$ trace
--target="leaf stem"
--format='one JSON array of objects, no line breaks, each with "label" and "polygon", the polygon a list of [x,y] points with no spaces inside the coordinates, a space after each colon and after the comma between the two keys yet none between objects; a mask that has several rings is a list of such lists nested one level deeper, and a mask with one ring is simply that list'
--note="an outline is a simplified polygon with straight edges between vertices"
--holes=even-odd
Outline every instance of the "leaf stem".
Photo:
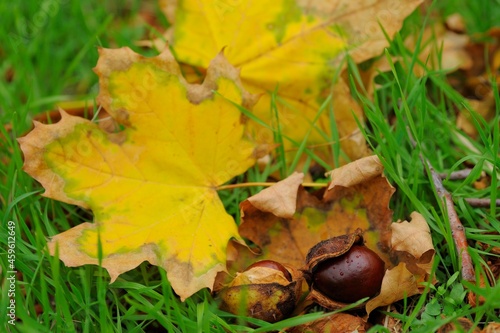
[{"label": "leaf stem", "polygon": [[[276,184],[278,182],[245,182],[247,183],[243,183],[233,184],[223,185],[216,187],[216,190],[222,190],[240,188],[252,187],[261,186],[268,187]],[[321,187],[326,187],[329,185],[326,183],[306,183],[308,182],[300,184],[304,187],[316,187],[323,188]]]}]

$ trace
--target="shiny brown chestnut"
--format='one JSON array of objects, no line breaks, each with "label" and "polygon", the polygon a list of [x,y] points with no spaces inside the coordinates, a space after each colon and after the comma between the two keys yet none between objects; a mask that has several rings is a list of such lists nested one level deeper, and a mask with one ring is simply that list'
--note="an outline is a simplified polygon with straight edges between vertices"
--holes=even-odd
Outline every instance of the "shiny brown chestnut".
[{"label": "shiny brown chestnut", "polygon": [[346,303],[352,303],[362,298],[375,296],[380,290],[383,277],[385,272],[384,261],[373,251],[363,245],[353,245],[348,252],[338,257],[325,260],[316,266],[313,272],[313,283],[316,288],[331,299]]},{"label": "shiny brown chestnut", "polygon": [[[373,297],[380,291],[382,280],[385,274],[385,263],[377,254],[363,245],[362,229],[358,229],[353,233],[339,236],[328,239],[317,244],[309,250],[306,259],[306,274],[310,288],[308,299],[326,308],[333,310],[338,309],[365,297]],[[363,303],[357,306],[362,307]]]}]

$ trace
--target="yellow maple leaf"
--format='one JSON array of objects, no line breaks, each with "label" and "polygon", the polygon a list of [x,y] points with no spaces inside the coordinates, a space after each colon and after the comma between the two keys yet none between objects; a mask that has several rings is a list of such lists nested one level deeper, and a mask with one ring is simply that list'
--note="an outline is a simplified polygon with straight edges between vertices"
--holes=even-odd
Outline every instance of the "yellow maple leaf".
[{"label": "yellow maple leaf", "polygon": [[[326,94],[333,93],[333,110],[343,149],[353,160],[367,155],[366,143],[358,129],[356,118],[363,119],[362,110],[351,97],[347,84],[342,80],[332,88],[334,78],[345,55],[349,53],[357,63],[380,54],[389,43],[384,33],[391,36],[400,29],[404,18],[420,4],[423,0],[366,0],[362,1],[334,0],[319,1],[285,0],[270,1],[266,0],[162,0],[162,6],[174,29],[170,37],[177,59],[182,62],[205,68],[212,57],[224,48],[229,61],[241,70],[242,81],[247,89],[254,93],[265,93],[253,109],[256,116],[271,126],[274,112],[271,108],[271,95],[267,93],[277,90],[278,96],[276,106],[286,149],[296,147],[305,137],[310,145],[323,145],[332,141],[331,131],[332,125],[328,107],[320,110]],[[252,123],[253,136],[260,142],[273,142],[273,134],[267,129]]]},{"label": "yellow maple leaf", "polygon": [[57,251],[67,266],[99,263],[99,253],[102,253],[102,266],[107,269],[113,282],[121,273],[134,268],[145,260],[166,269],[168,278],[177,294],[183,299],[205,287],[212,288],[215,275],[225,269],[227,241],[232,238],[241,240],[233,219],[226,212],[216,192],[218,186],[245,171],[254,163],[254,146],[244,138],[244,127],[240,111],[231,101],[249,107],[255,103],[255,97],[244,90],[239,82],[238,71],[220,54],[208,65],[207,77],[202,85],[189,85],[180,74],[180,69],[168,49],[155,58],[145,58],[126,48],[116,49],[99,49],[100,55],[95,71],[100,77],[99,102],[123,129],[117,133],[108,133],[95,123],[63,113],[61,121],[52,125],[37,123],[34,130],[19,140],[25,156],[24,170],[40,182],[45,188],[45,196],[91,209],[94,215],[94,223],[84,223],[53,237],[48,245],[52,255]]}]

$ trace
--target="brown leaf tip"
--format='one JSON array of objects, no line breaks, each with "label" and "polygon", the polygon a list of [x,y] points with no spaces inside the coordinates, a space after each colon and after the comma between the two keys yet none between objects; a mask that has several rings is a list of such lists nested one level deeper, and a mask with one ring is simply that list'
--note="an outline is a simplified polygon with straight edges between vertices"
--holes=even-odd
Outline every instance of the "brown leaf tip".
[{"label": "brown leaf tip", "polygon": [[242,106],[250,110],[257,102],[260,97],[260,95],[251,94],[245,90],[241,81],[240,74],[240,70],[232,65],[227,59],[224,54],[224,47],[211,62],[207,70],[207,75],[203,85],[214,90],[218,89],[215,82],[221,77],[227,78],[234,82],[242,93]]}]

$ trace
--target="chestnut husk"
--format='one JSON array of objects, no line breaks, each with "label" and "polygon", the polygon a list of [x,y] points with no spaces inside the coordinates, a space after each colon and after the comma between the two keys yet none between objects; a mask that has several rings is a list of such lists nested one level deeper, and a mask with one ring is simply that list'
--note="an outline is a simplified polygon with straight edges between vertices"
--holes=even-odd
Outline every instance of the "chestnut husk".
[{"label": "chestnut husk", "polygon": [[[320,305],[321,306],[330,310],[335,310],[343,308],[351,304],[352,303],[346,303],[331,299],[316,288],[313,282],[313,272],[316,266],[323,261],[341,256],[349,251],[353,245],[363,245],[364,241],[362,235],[362,230],[358,228],[353,233],[339,236],[328,239],[317,244],[309,250],[306,259],[306,280],[309,284],[310,292],[307,297],[306,300]],[[359,304],[352,309],[358,309],[364,307],[367,301]]]},{"label": "chestnut husk", "polygon": [[318,243],[309,250],[306,259],[306,268],[310,271],[319,263],[324,261],[328,259],[338,257],[349,251],[351,247],[355,244],[363,245],[364,241],[362,236],[363,232],[359,227],[353,233],[339,236],[335,237],[322,241]]},{"label": "chestnut husk", "polygon": [[302,289],[303,276],[302,272],[290,267],[286,266],[292,277],[292,281],[288,280],[281,271],[264,267],[255,267],[247,271],[241,273],[237,273],[236,277],[224,288],[219,291],[218,296],[221,301],[220,308],[225,311],[235,314],[263,320],[271,323],[279,321],[289,316],[294,310],[301,295]]}]

